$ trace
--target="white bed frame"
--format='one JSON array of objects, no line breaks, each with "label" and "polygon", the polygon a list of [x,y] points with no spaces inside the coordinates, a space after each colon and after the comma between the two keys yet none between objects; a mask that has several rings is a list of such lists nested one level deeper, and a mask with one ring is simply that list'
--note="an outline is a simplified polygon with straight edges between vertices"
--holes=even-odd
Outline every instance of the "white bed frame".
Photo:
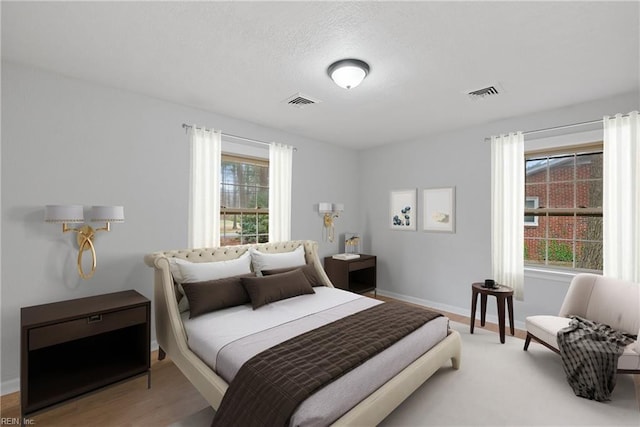
[{"label": "white bed frame", "polygon": [[[313,241],[288,241],[283,242],[199,249],[174,250],[154,253],[145,256],[144,260],[147,265],[154,268],[154,298],[156,337],[160,348],[159,358],[169,355],[173,362],[211,405],[214,409],[218,408],[229,385],[188,348],[185,330],[179,313],[173,278],[171,274],[168,259],[172,257],[180,258],[195,262],[209,262],[236,259],[252,246],[262,252],[271,253],[289,252],[303,244],[307,264],[314,264],[318,275],[327,287],[333,287],[322,267],[317,251],[317,243]],[[335,422],[333,426],[360,425],[377,425],[443,365],[450,359],[454,369],[459,369],[461,353],[461,340],[458,332],[452,329],[447,337],[387,382]]]}]

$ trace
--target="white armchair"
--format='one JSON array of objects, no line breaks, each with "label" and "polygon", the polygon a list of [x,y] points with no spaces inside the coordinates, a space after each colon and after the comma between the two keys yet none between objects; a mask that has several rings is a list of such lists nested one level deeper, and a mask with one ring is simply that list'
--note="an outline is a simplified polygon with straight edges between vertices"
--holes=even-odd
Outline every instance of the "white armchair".
[{"label": "white armchair", "polygon": [[[640,284],[626,281],[609,278],[598,275],[585,273],[576,275],[572,281],[566,295],[558,316],[542,315],[531,316],[526,318],[527,337],[524,346],[524,351],[528,350],[531,338],[559,354],[557,340],[557,332],[561,329],[569,326],[569,316],[574,315],[590,320],[605,324],[619,331],[633,335],[640,334]],[[640,341],[637,340],[627,346],[618,361],[618,372],[640,374]]]}]

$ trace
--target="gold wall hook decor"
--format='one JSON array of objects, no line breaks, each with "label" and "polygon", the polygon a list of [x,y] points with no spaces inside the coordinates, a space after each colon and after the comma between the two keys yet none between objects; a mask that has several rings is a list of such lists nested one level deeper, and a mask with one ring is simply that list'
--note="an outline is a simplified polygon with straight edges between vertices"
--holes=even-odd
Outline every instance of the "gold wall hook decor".
[{"label": "gold wall hook decor", "polygon": [[324,216],[324,223],[325,227],[329,227],[333,226],[333,217],[331,214],[327,213],[325,213]]},{"label": "gold wall hook decor", "polygon": [[323,216],[323,223],[324,227],[323,232],[323,236],[324,240],[328,240],[330,242],[334,242],[335,234],[334,219],[339,217],[339,214],[344,211],[344,205],[339,203],[320,202],[318,205],[318,210]]},{"label": "gold wall hook decor", "polygon": [[[81,278],[88,279],[94,275],[97,265],[97,258],[94,243],[94,239],[97,232],[102,231],[110,232],[110,222],[124,222],[123,206],[94,206],[91,208],[92,212],[92,221],[97,222],[105,222],[105,227],[94,228],[87,224],[76,227],[70,227],[67,223],[80,223],[84,222],[83,206],[75,205],[64,206],[52,205],[45,206],[45,221],[62,223],[62,229],[63,233],[70,232],[76,233],[76,241],[78,245],[77,269]],[[85,251],[91,251],[91,270],[85,274],[82,264],[83,255]]]},{"label": "gold wall hook decor", "polygon": [[[77,228],[71,228],[65,223],[63,223],[63,232],[73,232],[77,234],[76,239],[79,250],[77,260],[77,269],[80,276],[84,279],[89,279],[94,275],[97,265],[97,260],[95,248],[93,241],[95,234],[99,231],[110,231],[110,224],[106,223],[105,227],[95,229],[87,224],[83,225]],[[91,271],[86,275],[82,266],[82,260],[84,251],[91,251]]]}]

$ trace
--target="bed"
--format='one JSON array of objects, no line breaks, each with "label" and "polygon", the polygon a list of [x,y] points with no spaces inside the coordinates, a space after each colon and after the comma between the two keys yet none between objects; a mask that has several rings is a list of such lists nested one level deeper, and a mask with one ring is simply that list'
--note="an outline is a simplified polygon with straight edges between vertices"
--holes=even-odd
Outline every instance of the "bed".
[{"label": "bed", "polygon": [[[173,250],[153,253],[145,256],[145,263],[154,269],[154,299],[156,336],[159,347],[159,358],[169,356],[187,378],[214,408],[218,409],[233,377],[243,362],[264,349],[266,341],[277,343],[315,326],[378,304],[377,300],[335,289],[322,268],[317,251],[317,243],[312,241],[290,241],[283,242],[200,249]],[[324,421],[305,422],[308,412],[313,419],[313,408],[323,407],[331,418],[330,425],[374,425],[379,423],[434,373],[450,360],[454,370],[459,368],[461,348],[460,336],[456,331],[447,329],[447,319],[442,317],[432,321],[441,332],[433,333],[423,327],[401,339],[428,346],[428,351],[409,356],[391,377],[369,383],[356,402],[345,402],[334,396],[342,396],[339,384],[359,384],[373,372],[399,358],[391,350],[400,342],[377,355],[348,374],[353,376],[337,380],[323,390],[302,403],[291,419],[291,425],[322,425]],[[176,263],[236,263],[249,252],[290,257],[296,252],[301,252],[307,269],[312,269],[318,283],[313,294],[277,301],[255,310],[249,305],[226,308],[192,318],[180,306],[183,299],[174,280]],[[271,312],[280,312],[294,317],[272,322]],[[259,332],[268,334],[254,343],[246,340]],[[298,332],[291,328],[292,321],[303,324]],[[303,314],[301,310],[307,310],[310,301],[313,313]],[[244,354],[230,352],[234,346]],[[333,396],[335,401],[318,400]],[[211,331],[222,332],[217,335],[211,336]],[[278,322],[283,322],[287,325],[278,327]],[[312,408],[306,413],[305,405]],[[257,324],[259,331],[251,329]],[[259,269],[252,263],[252,269]],[[337,387],[335,392],[329,387]]]}]

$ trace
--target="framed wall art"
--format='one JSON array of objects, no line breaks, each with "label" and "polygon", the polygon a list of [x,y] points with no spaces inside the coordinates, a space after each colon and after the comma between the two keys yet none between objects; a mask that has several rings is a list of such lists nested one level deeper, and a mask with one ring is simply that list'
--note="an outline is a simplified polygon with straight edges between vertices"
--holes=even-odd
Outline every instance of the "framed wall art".
[{"label": "framed wall art", "polygon": [[390,198],[390,213],[389,218],[391,230],[401,230],[414,231],[417,229],[416,224],[416,195],[417,189],[413,189],[409,190],[392,191]]},{"label": "framed wall art", "polygon": [[444,188],[438,188],[424,189],[423,194],[423,230],[433,232],[444,232],[455,233],[455,187],[446,187]]}]

